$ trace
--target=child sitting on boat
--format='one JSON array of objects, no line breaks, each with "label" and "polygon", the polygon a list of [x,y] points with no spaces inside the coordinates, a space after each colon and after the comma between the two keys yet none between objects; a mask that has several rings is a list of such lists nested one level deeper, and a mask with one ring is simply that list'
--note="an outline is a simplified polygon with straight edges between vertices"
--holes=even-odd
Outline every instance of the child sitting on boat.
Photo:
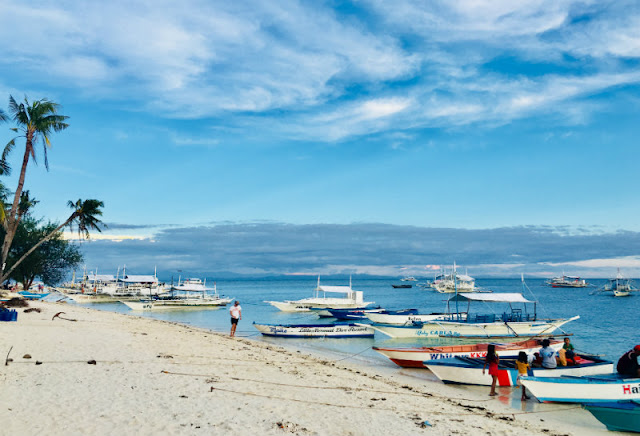
[{"label": "child sitting on boat", "polygon": [[529,357],[527,355],[525,351],[520,351],[516,363],[518,371],[517,385],[519,383],[522,387],[522,395],[521,400],[525,401],[530,398],[526,394],[526,389],[524,385],[520,381],[521,376],[526,376],[530,367],[529,361]]}]

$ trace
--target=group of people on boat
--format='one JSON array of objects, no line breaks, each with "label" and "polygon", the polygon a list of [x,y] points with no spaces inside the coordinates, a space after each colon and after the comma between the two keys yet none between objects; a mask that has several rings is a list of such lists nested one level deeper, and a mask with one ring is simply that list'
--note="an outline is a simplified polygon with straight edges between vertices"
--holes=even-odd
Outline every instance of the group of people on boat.
[{"label": "group of people on boat", "polygon": [[[550,346],[550,339],[544,339],[541,344],[542,348],[537,352],[532,355],[528,355],[523,351],[520,352],[516,361],[516,366],[518,370],[518,385],[521,376],[526,376],[531,367],[538,367],[550,369],[556,368],[558,365],[563,366],[578,364],[581,359],[576,353],[573,345],[568,337],[566,337],[562,348],[558,352]],[[499,357],[495,350],[495,345],[489,344],[483,368],[483,375],[488,365],[488,372],[492,377],[492,382],[490,396],[496,396],[495,388],[498,378],[498,371]],[[522,388],[522,400],[524,401],[528,399],[524,386]]]}]

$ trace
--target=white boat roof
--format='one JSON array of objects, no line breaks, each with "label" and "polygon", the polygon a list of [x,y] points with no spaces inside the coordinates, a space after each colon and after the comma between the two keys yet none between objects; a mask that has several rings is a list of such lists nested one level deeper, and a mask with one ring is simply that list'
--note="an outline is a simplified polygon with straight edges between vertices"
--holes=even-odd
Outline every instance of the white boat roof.
[{"label": "white boat roof", "polygon": [[473,281],[475,280],[471,277],[467,275],[457,275],[457,279],[463,281]]},{"label": "white boat roof", "polygon": [[349,286],[330,286],[322,285],[317,287],[317,291],[329,292],[336,293],[344,293],[349,294],[355,291]]},{"label": "white boat roof", "polygon": [[535,301],[531,301],[524,298],[522,294],[518,293],[465,293],[463,294],[459,294],[450,298],[449,301],[473,301],[496,302],[521,303],[532,303]]},{"label": "white boat roof", "polygon": [[101,281],[105,282],[110,281],[115,281],[115,277],[113,275],[99,274],[92,274],[87,276],[88,281]]},{"label": "white boat roof", "polygon": [[130,283],[154,283],[158,282],[157,278],[155,276],[151,275],[128,275],[121,279],[123,282]]}]

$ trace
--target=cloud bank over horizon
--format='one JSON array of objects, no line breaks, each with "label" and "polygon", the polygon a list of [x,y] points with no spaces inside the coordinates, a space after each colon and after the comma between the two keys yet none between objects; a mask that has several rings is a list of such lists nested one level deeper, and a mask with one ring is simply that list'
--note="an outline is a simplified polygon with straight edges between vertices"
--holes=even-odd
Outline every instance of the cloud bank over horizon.
[{"label": "cloud bank over horizon", "polygon": [[93,240],[82,244],[87,268],[114,273],[125,261],[128,272],[147,273],[157,268],[160,277],[166,278],[179,273],[215,277],[290,275],[334,275],[357,274],[388,276],[410,275],[432,277],[439,266],[450,267],[454,262],[472,275],[514,277],[521,273],[543,277],[565,273],[593,277],[613,277],[618,267],[628,276],[640,276],[640,255],[635,247],[640,246],[640,232],[622,231],[606,233],[592,229],[570,229],[565,227],[527,226],[490,229],[470,229],[436,228],[367,223],[343,225],[331,224],[300,225],[281,223],[224,223],[190,227],[169,227],[158,230],[153,236],[136,239],[118,238]]}]

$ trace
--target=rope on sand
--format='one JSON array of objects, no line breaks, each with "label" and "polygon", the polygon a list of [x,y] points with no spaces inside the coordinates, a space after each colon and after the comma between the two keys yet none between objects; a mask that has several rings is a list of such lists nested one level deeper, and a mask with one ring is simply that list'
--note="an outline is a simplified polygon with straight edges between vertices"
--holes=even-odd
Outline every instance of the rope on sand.
[{"label": "rope on sand", "polygon": [[[454,401],[479,402],[484,402],[491,401],[491,399],[478,399],[452,398],[448,396],[443,396],[425,392],[413,392],[391,391],[380,390],[365,388],[356,388],[341,386],[319,386],[292,384],[273,382],[269,381],[235,377],[229,377],[229,379],[237,381],[243,381],[280,386],[314,389],[365,392],[383,394],[411,396],[425,398],[439,398]],[[164,370],[160,372],[162,373],[170,375],[201,377],[211,378],[216,377],[209,374],[197,374],[173,372]]]},{"label": "rope on sand", "polygon": [[[443,416],[486,416],[492,418],[510,417],[517,415],[563,412],[569,410],[582,408],[578,405],[559,409],[539,411],[510,412],[506,413],[494,413],[483,408],[484,412],[467,413],[453,412],[430,411],[427,413]],[[218,388],[212,386],[209,392],[218,391],[256,397],[296,402],[334,407],[360,409],[373,409],[374,404],[367,406],[361,406],[337,404],[322,402],[282,397],[270,395],[257,394],[252,392],[244,392],[227,389]],[[383,410],[397,412],[399,411],[395,408],[375,407],[376,410]],[[468,407],[466,406],[457,404],[460,407]]]}]

